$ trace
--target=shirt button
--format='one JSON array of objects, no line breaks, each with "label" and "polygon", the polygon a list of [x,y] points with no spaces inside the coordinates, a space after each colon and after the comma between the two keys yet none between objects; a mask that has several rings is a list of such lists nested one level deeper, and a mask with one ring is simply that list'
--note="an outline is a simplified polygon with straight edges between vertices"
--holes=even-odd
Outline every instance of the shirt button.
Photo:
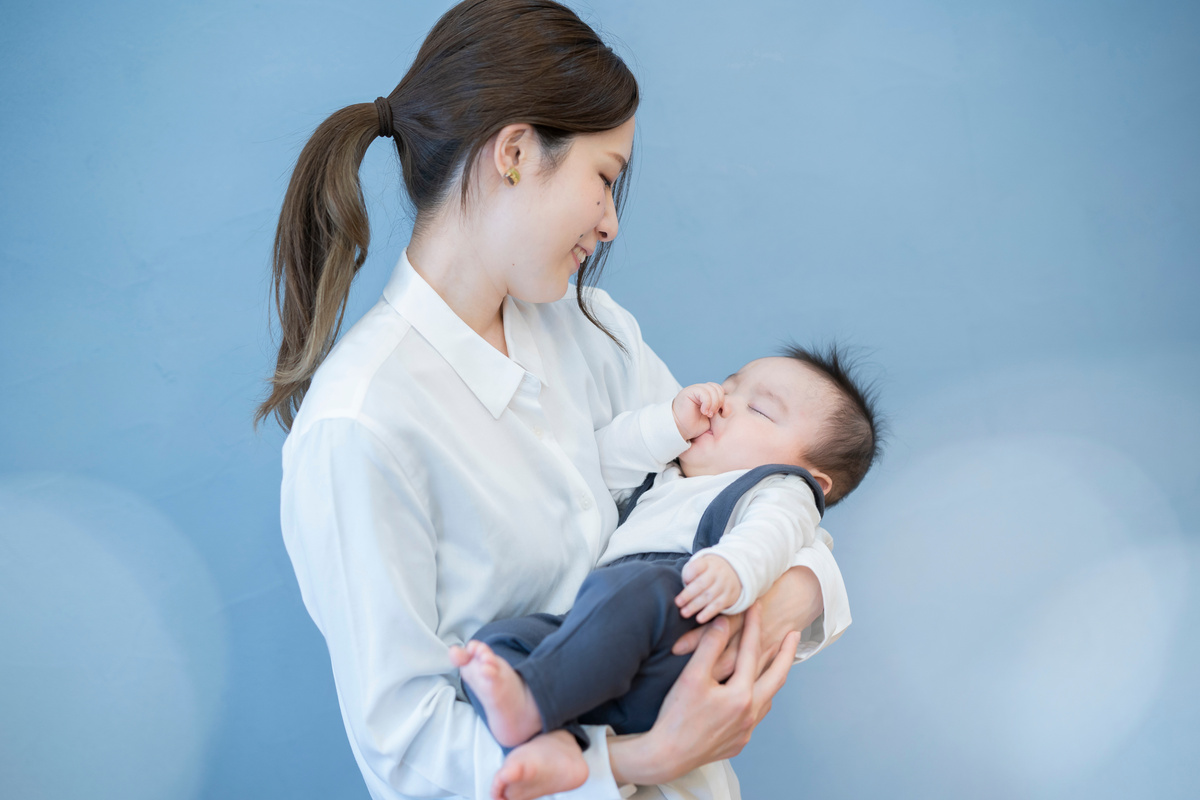
[{"label": "shirt button", "polygon": [[533,430],[535,437],[541,441],[544,437],[544,433],[543,429],[539,427],[535,427]]},{"label": "shirt button", "polygon": [[592,506],[592,501],[591,496],[585,493],[580,495],[580,503],[581,507],[585,510],[589,510]]}]

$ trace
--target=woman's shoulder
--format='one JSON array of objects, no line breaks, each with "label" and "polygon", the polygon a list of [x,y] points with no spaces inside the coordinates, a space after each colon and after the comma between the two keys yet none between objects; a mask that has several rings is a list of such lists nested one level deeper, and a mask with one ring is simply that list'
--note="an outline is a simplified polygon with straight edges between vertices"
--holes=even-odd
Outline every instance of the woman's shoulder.
[{"label": "woman's shoulder", "polygon": [[373,391],[389,372],[405,369],[403,360],[396,357],[411,329],[411,324],[396,313],[386,302],[380,301],[342,335],[316,372],[292,427],[292,436],[299,436],[324,419],[361,419]]}]

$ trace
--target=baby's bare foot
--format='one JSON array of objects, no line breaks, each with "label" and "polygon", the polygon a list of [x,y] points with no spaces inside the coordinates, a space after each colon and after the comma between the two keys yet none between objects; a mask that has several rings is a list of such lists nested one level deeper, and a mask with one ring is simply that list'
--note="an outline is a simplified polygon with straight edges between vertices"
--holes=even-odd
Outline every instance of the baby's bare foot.
[{"label": "baby's bare foot", "polygon": [[484,643],[472,640],[463,648],[451,647],[451,659],[459,668],[462,679],[470,688],[485,709],[488,726],[496,740],[503,746],[512,747],[527,741],[542,730],[542,718],[530,691],[518,673]]},{"label": "baby's bare foot", "polygon": [[528,800],[577,788],[585,782],[589,774],[587,765],[579,746],[574,737],[564,730],[540,735],[510,752],[495,777],[492,788],[492,800]]}]

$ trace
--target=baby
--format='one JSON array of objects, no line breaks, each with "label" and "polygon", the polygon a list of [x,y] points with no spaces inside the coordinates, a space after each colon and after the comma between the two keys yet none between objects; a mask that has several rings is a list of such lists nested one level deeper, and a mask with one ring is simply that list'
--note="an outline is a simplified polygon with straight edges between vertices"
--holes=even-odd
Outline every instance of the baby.
[{"label": "baby", "polygon": [[[879,453],[873,393],[856,385],[836,347],[823,354],[792,346],[781,356],[754,360],[721,383],[686,386],[672,402],[621,415],[596,433],[601,459],[610,487],[637,486],[596,570],[583,582],[572,609],[564,616],[540,614],[486,624],[465,647],[451,647],[451,660],[459,667],[465,690],[501,746],[513,747],[493,784],[493,798],[534,797],[577,787],[588,774],[581,749],[563,749],[562,740],[535,735],[565,727],[584,749],[589,744],[580,724],[610,724],[617,733],[639,733],[652,727],[663,699],[689,658],[670,653],[678,637],[719,614],[742,613],[788,569],[796,552],[814,542],[825,506],[837,503],[858,485]],[[689,445],[674,464],[646,477],[646,469],[663,467],[629,455],[664,425],[674,425]]]}]

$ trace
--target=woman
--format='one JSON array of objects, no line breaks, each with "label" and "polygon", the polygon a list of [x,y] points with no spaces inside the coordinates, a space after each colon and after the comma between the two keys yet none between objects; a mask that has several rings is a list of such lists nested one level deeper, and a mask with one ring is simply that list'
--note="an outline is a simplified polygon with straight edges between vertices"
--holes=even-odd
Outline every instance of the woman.
[{"label": "woman", "polygon": [[[493,618],[565,610],[616,524],[616,507],[601,478],[593,431],[620,412],[674,396],[679,385],[644,343],[634,319],[601,292],[584,288],[618,231],[617,208],[631,155],[638,89],[627,67],[572,12],[548,0],[469,0],[450,10],[432,29],[409,71],[389,97],[339,110],[320,126],[300,156],[281,213],[273,260],[282,338],[273,391],[258,416],[274,414],[290,432],[284,447],[282,529],[307,608],[326,639],[350,744],[374,798],[487,796],[503,755],[460,692],[447,652]],[[737,798],[737,783],[725,761],[743,747],[792,663],[798,631],[826,613],[809,631],[808,653],[836,637],[849,621],[837,568],[827,550],[806,551],[764,600],[763,618],[749,614],[739,643],[727,646],[734,625],[725,620],[677,646],[696,653],[649,733],[624,738],[591,729],[587,781],[570,797],[617,798],[619,785],[641,785],[639,797]],[[368,253],[368,225],[357,173],[364,151],[376,137],[393,138],[416,217],[413,238],[380,301],[333,347],[351,280]],[[577,269],[579,289],[568,298],[568,278]],[[647,441],[652,452],[679,444]]]}]

